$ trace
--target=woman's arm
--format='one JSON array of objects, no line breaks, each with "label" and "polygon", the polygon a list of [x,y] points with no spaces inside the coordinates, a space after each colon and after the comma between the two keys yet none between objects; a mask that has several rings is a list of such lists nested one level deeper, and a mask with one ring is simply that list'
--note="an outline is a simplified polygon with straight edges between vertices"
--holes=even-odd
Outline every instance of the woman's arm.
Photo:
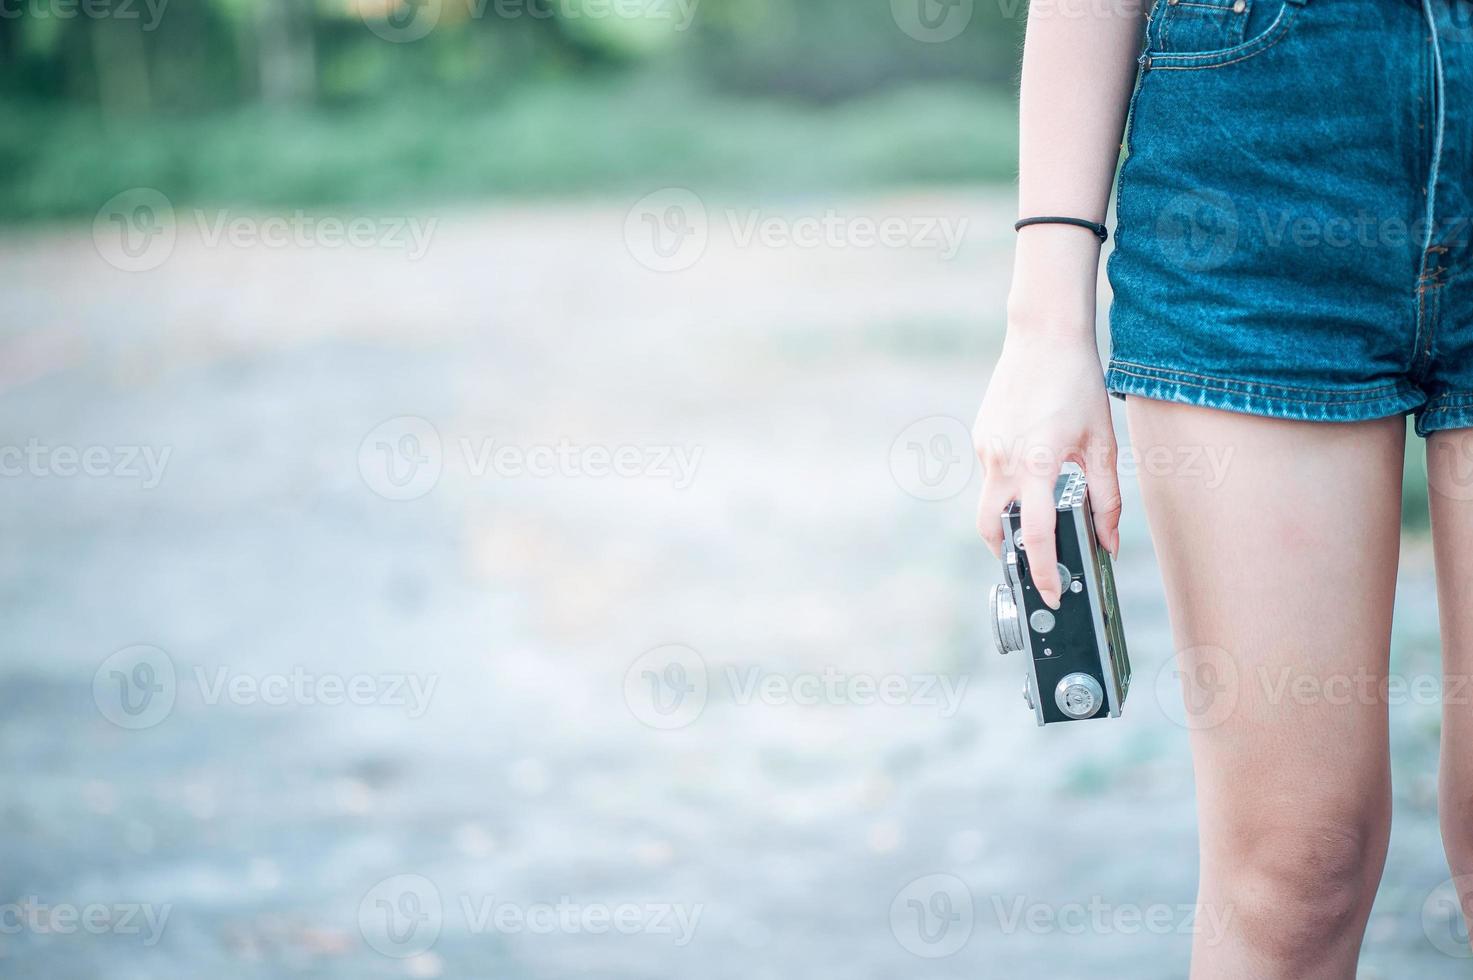
[{"label": "woman's arm", "polygon": [[[1053,482],[1064,461],[1078,461],[1086,470],[1100,544],[1114,553],[1118,548],[1119,497],[1115,440],[1095,340],[1095,311],[1100,245],[1088,229],[1061,225],[1035,225],[1018,233],[1005,343],[973,433],[985,476],[978,517],[978,529],[996,555],[1001,545],[1000,511],[1014,498],[1022,504],[1025,547],[1031,551],[1033,578],[1046,602],[1057,608],[1061,587],[1055,571]],[[1029,13],[1020,92],[1019,217],[1059,215],[1104,221],[1144,27],[1142,0],[1035,0]]]}]

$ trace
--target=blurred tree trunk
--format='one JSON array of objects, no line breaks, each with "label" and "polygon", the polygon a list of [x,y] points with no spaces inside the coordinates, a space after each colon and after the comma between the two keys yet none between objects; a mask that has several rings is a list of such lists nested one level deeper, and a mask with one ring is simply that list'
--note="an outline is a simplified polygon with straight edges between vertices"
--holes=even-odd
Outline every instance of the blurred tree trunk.
[{"label": "blurred tree trunk", "polygon": [[256,35],[257,73],[261,95],[264,101],[278,104],[309,100],[315,95],[316,79],[315,49],[311,16],[291,0],[262,0],[257,7]]},{"label": "blurred tree trunk", "polygon": [[99,104],[108,112],[119,113],[146,111],[152,103],[148,58],[139,21],[100,16],[89,23]]}]

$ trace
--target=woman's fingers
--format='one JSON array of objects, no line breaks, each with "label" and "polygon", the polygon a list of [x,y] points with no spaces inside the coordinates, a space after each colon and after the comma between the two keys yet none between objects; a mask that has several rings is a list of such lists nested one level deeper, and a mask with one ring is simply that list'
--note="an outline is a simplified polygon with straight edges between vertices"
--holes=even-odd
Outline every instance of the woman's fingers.
[{"label": "woman's fingers", "polygon": [[1119,544],[1119,524],[1122,508],[1122,504],[1117,467],[1117,450],[1114,436],[1111,432],[1105,441],[1101,441],[1097,452],[1086,454],[1085,475],[1098,543],[1113,556],[1118,556]]},{"label": "woman's fingers", "polygon": [[1018,500],[1021,508],[1021,544],[1027,555],[1032,582],[1042,599],[1052,608],[1059,608],[1063,586],[1057,566],[1056,526],[1057,518],[1054,490],[1062,460],[1068,458],[1083,461],[1098,544],[1113,555],[1118,552],[1121,499],[1117,469],[1117,448],[1112,431],[1098,437],[1062,445],[1082,446],[1079,450],[1059,455],[1053,466],[1031,466],[1020,472],[1011,470],[979,441],[978,454],[984,468],[983,488],[978,502],[977,525],[979,534],[995,556],[1001,558],[1004,532],[1001,516],[1011,501]]},{"label": "woman's fingers", "polygon": [[1003,481],[1000,473],[989,472],[985,480],[978,504],[977,525],[979,534],[996,558],[1002,559],[1003,530],[1002,519],[1003,512],[1015,497],[1015,493],[1008,484]]},{"label": "woman's fingers", "polygon": [[1054,494],[1055,476],[1030,475],[1022,487],[1020,498],[1023,546],[1026,553],[1033,583],[1046,604],[1055,609],[1059,608],[1062,585],[1058,574],[1055,539],[1056,514]]}]

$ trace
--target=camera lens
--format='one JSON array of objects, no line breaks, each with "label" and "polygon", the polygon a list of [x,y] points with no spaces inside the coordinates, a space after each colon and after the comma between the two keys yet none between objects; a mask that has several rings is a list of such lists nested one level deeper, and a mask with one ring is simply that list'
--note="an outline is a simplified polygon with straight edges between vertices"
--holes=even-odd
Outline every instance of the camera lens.
[{"label": "camera lens", "polygon": [[1006,585],[998,584],[992,589],[990,601],[990,610],[995,643],[999,653],[1005,655],[1011,652],[1020,651],[1025,647],[1016,604],[1010,588]]}]

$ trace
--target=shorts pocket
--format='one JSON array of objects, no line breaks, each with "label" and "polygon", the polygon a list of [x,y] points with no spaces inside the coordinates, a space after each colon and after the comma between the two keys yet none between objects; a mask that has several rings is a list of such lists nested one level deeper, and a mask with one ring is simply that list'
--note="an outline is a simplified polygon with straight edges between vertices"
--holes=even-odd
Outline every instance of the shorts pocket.
[{"label": "shorts pocket", "polygon": [[1151,16],[1145,62],[1147,68],[1187,70],[1219,67],[1249,58],[1273,46],[1289,31],[1304,0],[1156,0]]}]

